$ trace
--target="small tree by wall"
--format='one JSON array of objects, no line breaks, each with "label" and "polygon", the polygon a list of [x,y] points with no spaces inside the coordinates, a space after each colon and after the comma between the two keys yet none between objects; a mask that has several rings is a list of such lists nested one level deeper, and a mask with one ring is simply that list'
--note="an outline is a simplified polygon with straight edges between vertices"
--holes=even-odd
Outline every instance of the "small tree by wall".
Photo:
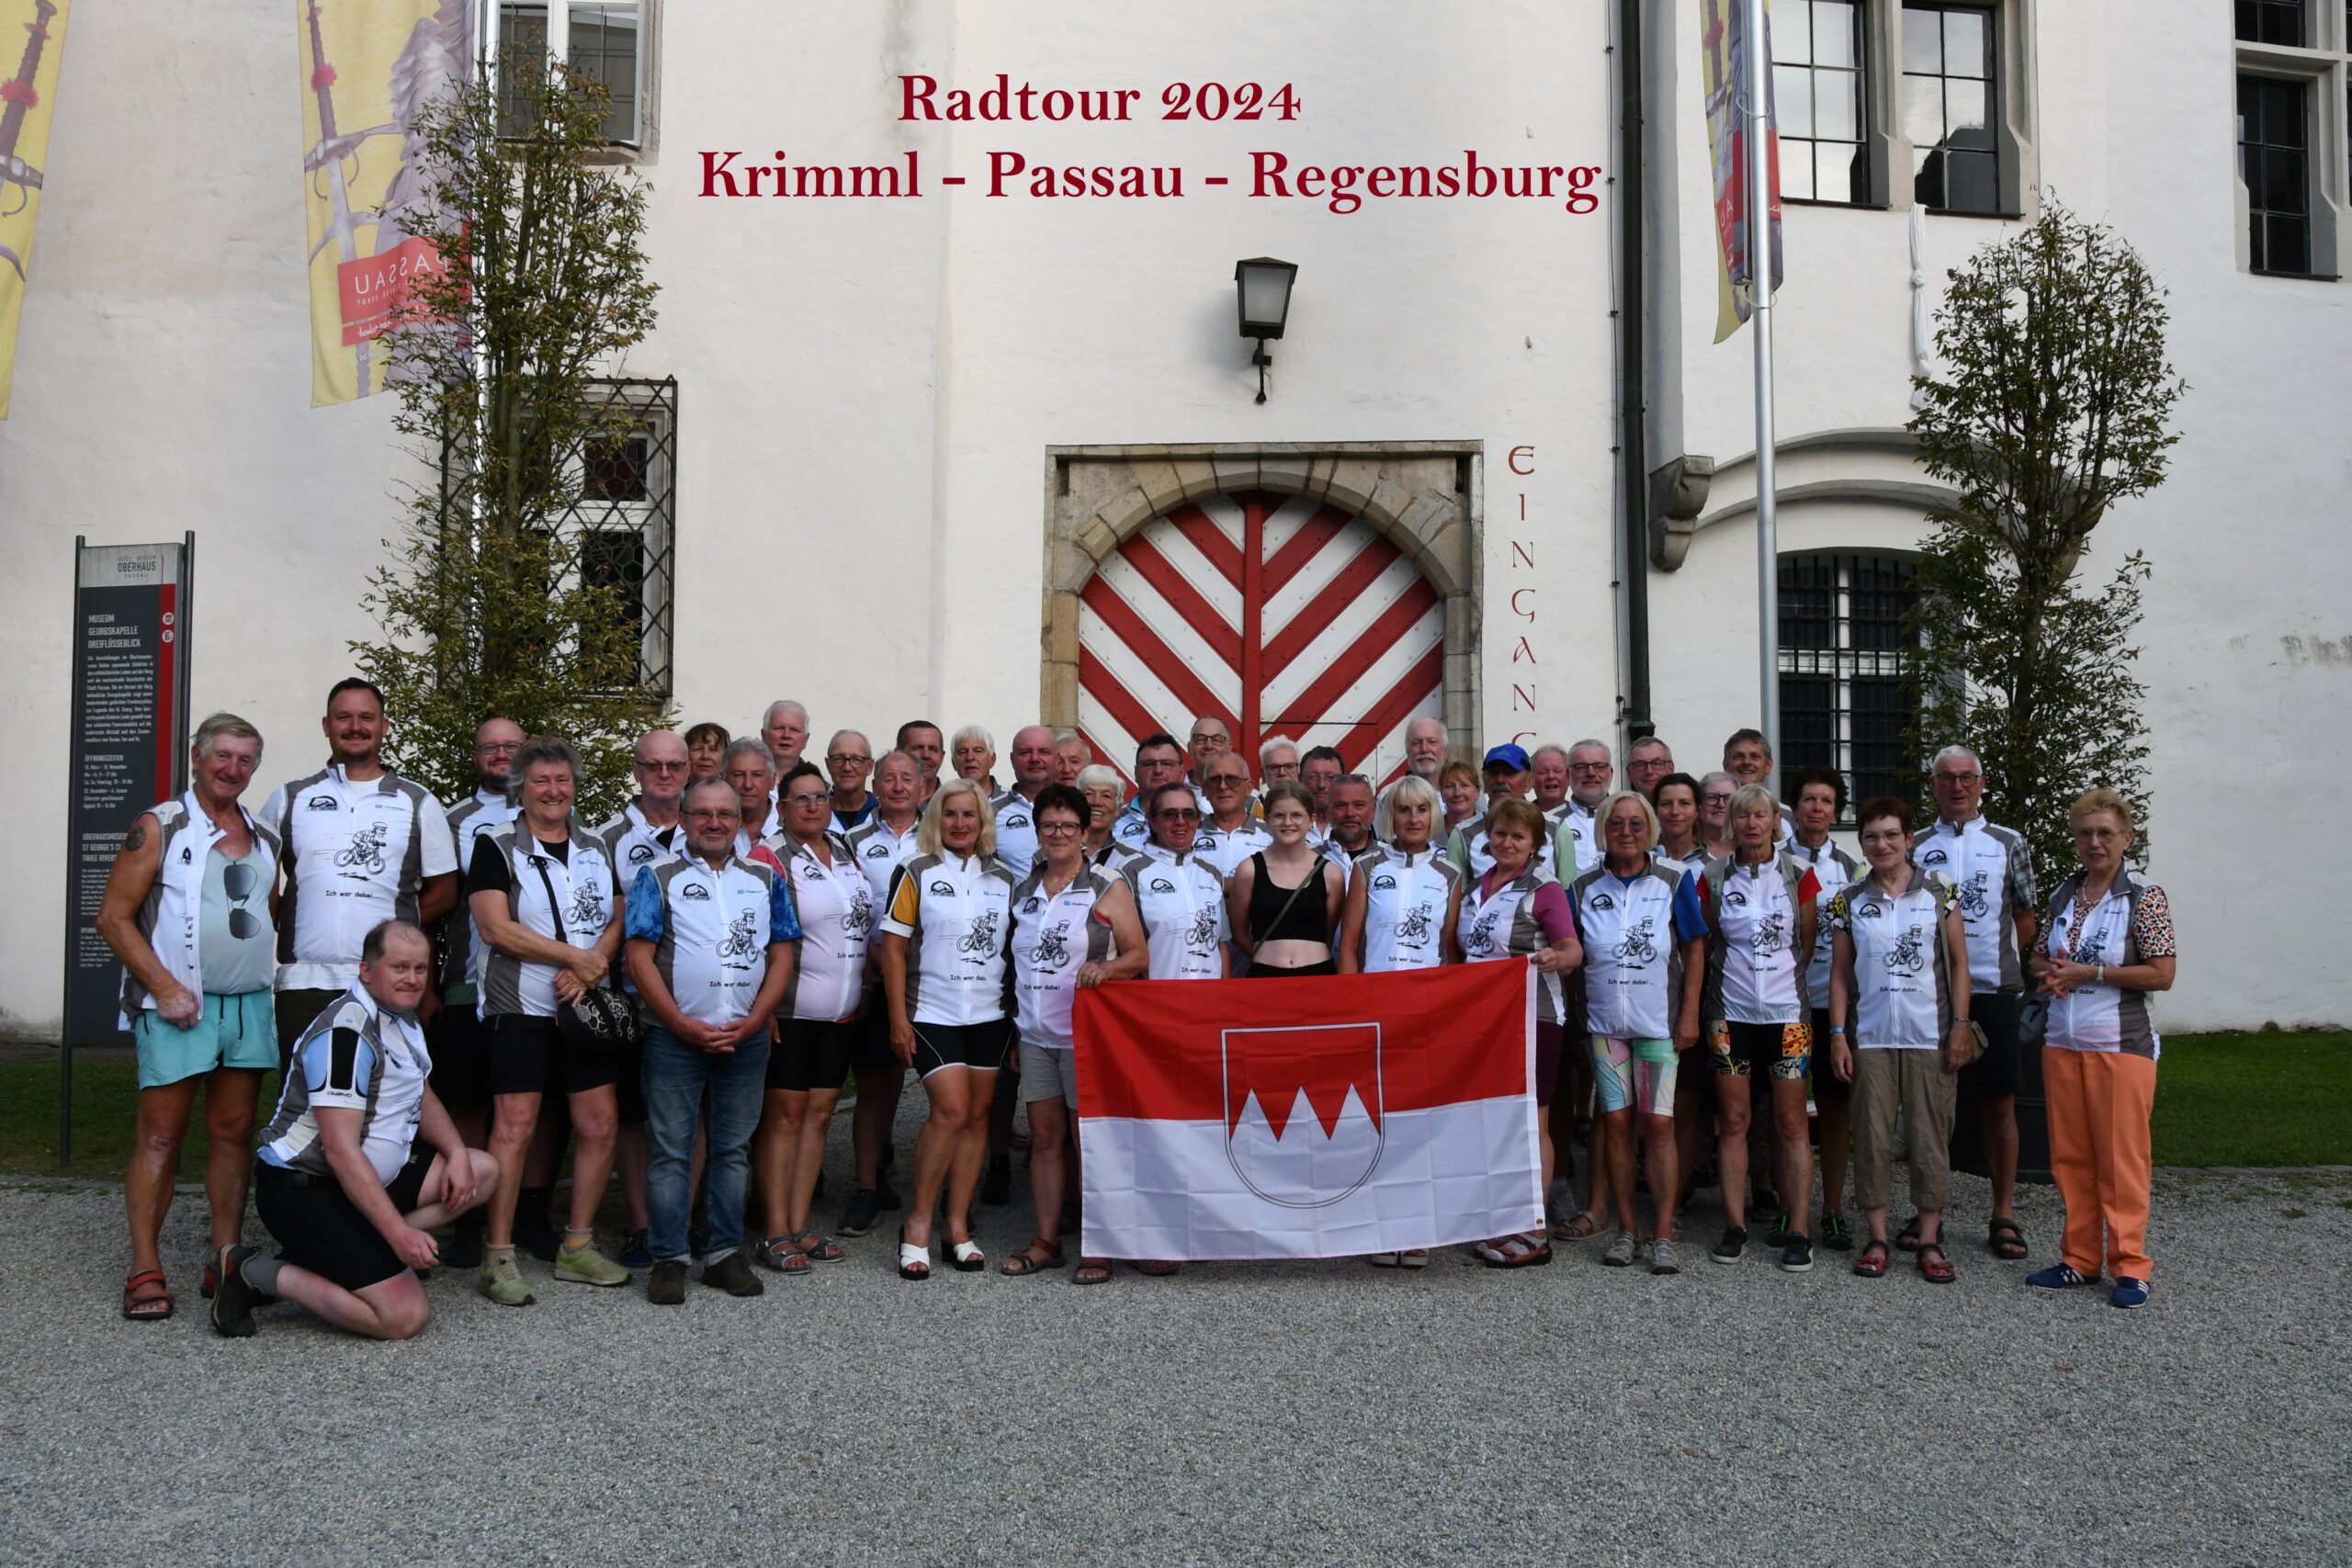
[{"label": "small tree by wall", "polygon": [[432,478],[409,488],[408,519],[390,562],[373,572],[360,604],[379,633],[351,645],[362,671],[382,687],[406,737],[404,770],[452,800],[474,787],[464,740],[492,715],[571,742],[582,757],[579,812],[592,818],[627,796],[632,741],[663,716],[664,701],[642,684],[639,616],[622,587],[582,572],[582,536],[564,523],[583,485],[583,461],[614,449],[628,435],[630,415],[599,384],[652,328],[655,293],[642,250],[647,189],[633,175],[590,161],[609,147],[601,127],[608,96],[601,85],[554,63],[542,70],[509,62],[498,91],[478,81],[418,111],[411,135],[423,144],[421,194],[398,213],[402,227],[436,246],[445,266],[419,271],[390,339],[400,430]]},{"label": "small tree by wall", "polygon": [[1955,271],[1936,318],[1936,345],[1947,376],[1915,379],[1925,399],[1910,425],[1923,468],[1958,491],[1959,504],[1939,517],[1919,561],[1909,628],[1917,650],[1910,669],[1917,718],[1907,742],[1922,762],[1947,743],[1969,745],[1985,767],[1985,815],[2025,834],[2045,875],[2074,862],[2065,809],[2084,789],[2105,784],[2145,812],[2143,685],[2133,671],[2147,564],[2137,551],[2088,584],[2078,570],[2089,538],[2112,507],[2161,484],[2175,435],[2168,420],[2186,386],[2165,359],[2166,296],[2129,245],[2104,225],[2085,221],[2052,198],[2029,230],[1984,247]]}]

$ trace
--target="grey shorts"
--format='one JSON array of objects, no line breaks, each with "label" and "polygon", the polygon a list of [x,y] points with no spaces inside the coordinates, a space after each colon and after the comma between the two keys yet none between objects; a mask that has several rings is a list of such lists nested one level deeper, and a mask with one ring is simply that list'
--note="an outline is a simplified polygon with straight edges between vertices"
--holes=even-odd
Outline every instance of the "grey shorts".
[{"label": "grey shorts", "polygon": [[1074,1050],[1047,1048],[1023,1041],[1020,1044],[1019,1095],[1023,1104],[1058,1098],[1074,1110],[1078,1104],[1078,1089]]}]

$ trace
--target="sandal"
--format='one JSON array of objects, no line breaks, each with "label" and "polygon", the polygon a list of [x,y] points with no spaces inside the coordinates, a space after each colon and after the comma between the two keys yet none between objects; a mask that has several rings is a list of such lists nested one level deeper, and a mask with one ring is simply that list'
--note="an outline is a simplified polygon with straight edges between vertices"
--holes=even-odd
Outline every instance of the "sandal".
[{"label": "sandal", "polygon": [[2029,1257],[2030,1252],[2024,1234],[2014,1218],[1996,1218],[1989,1224],[1988,1247],[1995,1257],[2007,1260],[2020,1260]]},{"label": "sandal", "polygon": [[840,1245],[818,1232],[811,1230],[798,1234],[789,1238],[793,1247],[806,1255],[812,1263],[840,1261],[845,1255]]},{"label": "sandal", "polygon": [[1552,1249],[1548,1239],[1542,1231],[1536,1230],[1498,1238],[1481,1248],[1481,1261],[1488,1268],[1510,1269],[1547,1265],[1552,1259]]},{"label": "sandal", "polygon": [[902,1225],[899,1246],[898,1272],[904,1280],[916,1281],[927,1280],[931,1273],[929,1244],[920,1246],[907,1242]]},{"label": "sandal", "polygon": [[798,1237],[780,1235],[763,1241],[755,1250],[755,1260],[764,1267],[786,1275],[804,1275],[813,1271],[813,1266],[807,1252],[797,1245]]},{"label": "sandal", "polygon": [[171,1317],[175,1308],[175,1299],[165,1284],[165,1277],[161,1269],[152,1269],[134,1271],[126,1279],[121,1306],[121,1316],[128,1321],[160,1321]]},{"label": "sandal", "polygon": [[987,1265],[987,1259],[981,1248],[967,1239],[960,1242],[949,1241],[947,1247],[954,1268],[959,1272],[970,1273],[983,1270]]},{"label": "sandal", "polygon": [[1572,1241],[1588,1239],[1597,1235],[1602,1227],[1603,1220],[1588,1208],[1554,1227],[1553,1239],[1566,1241]]},{"label": "sandal", "polygon": [[1159,1278],[1172,1276],[1180,1270],[1181,1264],[1175,1261],[1154,1259],[1132,1260],[1132,1267],[1139,1273],[1148,1277]]},{"label": "sandal", "polygon": [[1859,1276],[1874,1279],[1882,1277],[1886,1273],[1892,1256],[1891,1247],[1884,1239],[1872,1239],[1866,1244],[1852,1264],[1852,1271]]},{"label": "sandal", "polygon": [[1067,1265],[1067,1257],[1059,1245],[1049,1245],[1041,1237],[1035,1238],[1020,1250],[1006,1257],[1000,1266],[1000,1272],[1008,1276],[1022,1277],[1049,1269],[1057,1269]]},{"label": "sandal", "polygon": [[1956,1278],[1956,1272],[1938,1241],[1922,1242],[1917,1250],[1917,1258],[1919,1272],[1928,1281],[1940,1284],[1952,1282]]},{"label": "sandal", "polygon": [[1111,1260],[1098,1258],[1082,1258],[1071,1279],[1075,1285],[1088,1286],[1105,1284],[1112,1280],[1114,1272]]},{"label": "sandal", "polygon": [[1895,1237],[1894,1247],[1904,1251],[1916,1252],[1920,1248],[1921,1216],[1915,1212]]}]

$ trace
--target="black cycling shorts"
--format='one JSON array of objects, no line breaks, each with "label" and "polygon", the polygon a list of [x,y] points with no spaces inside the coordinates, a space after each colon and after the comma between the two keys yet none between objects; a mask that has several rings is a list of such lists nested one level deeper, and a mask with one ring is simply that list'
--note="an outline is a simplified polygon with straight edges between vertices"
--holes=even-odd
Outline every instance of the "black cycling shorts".
[{"label": "black cycling shorts", "polygon": [[1970,1018],[1984,1028],[1986,1052],[1959,1074],[1959,1088],[1976,1098],[2015,1097],[2024,1089],[2024,1060],[2018,1035],[2022,996],[2016,992],[1976,993],[1971,999]]},{"label": "black cycling shorts", "polygon": [[559,1079],[565,1093],[575,1094],[615,1085],[619,1068],[618,1052],[608,1046],[582,1046],[561,1040],[555,1019],[503,1013],[481,1020],[487,1049],[489,1082],[493,1095],[548,1092]]},{"label": "black cycling shorts", "polygon": [[[254,1185],[256,1210],[265,1226],[277,1242],[284,1260],[314,1272],[347,1291],[357,1292],[397,1277],[408,1269],[388,1242],[345,1192],[337,1178],[298,1175],[256,1162]],[[413,1158],[387,1184],[386,1192],[396,1209],[404,1215],[415,1211],[431,1156],[427,1155]]]},{"label": "black cycling shorts", "polygon": [[472,1002],[445,1007],[425,1032],[434,1067],[428,1082],[445,1107],[456,1110],[488,1105],[492,1096],[486,1039]]},{"label": "black cycling shorts", "polygon": [[1012,1020],[1000,1019],[972,1025],[951,1025],[918,1022],[913,1026],[916,1038],[913,1066],[919,1076],[925,1078],[946,1067],[962,1067],[992,1072],[1001,1069],[1016,1034]]},{"label": "black cycling shorts", "polygon": [[838,1090],[842,1087],[857,1048],[861,1024],[837,1021],[799,1019],[780,1016],[775,1020],[777,1038],[769,1054],[764,1087],[789,1091]]}]

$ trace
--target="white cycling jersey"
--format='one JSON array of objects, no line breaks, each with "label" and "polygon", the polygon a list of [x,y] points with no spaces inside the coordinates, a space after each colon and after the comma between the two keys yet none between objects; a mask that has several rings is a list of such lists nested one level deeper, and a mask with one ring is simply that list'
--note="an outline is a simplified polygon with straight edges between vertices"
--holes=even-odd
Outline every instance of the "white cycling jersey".
[{"label": "white cycling jersey", "polygon": [[905,1005],[910,1022],[951,1025],[980,1024],[1002,1019],[1013,877],[994,857],[917,854],[899,867],[885,904],[879,930],[907,939]]},{"label": "white cycling jersey", "polygon": [[876,901],[861,870],[842,840],[830,833],[825,836],[831,860],[820,858],[812,847],[793,839],[770,844],[786,872],[802,932],[793,974],[778,1007],[779,1017],[837,1021],[854,1013],[863,994]]},{"label": "white cycling jersey", "polygon": [[1461,870],[1441,853],[1429,849],[1409,852],[1380,844],[1358,858],[1353,873],[1366,878],[1363,943],[1363,970],[1368,973],[1435,968],[1443,963],[1445,922],[1453,894],[1462,883]]},{"label": "white cycling jersey", "polygon": [[1112,931],[1097,913],[1100,899],[1116,885],[1115,873],[1083,863],[1069,884],[1057,893],[1046,891],[1042,863],[1013,890],[1012,958],[1020,1039],[1041,1048],[1065,1050],[1073,1048],[1071,1020],[1079,970],[1088,963],[1106,963],[1116,954]]},{"label": "white cycling jersey", "polygon": [[387,919],[416,920],[424,879],[457,873],[458,865],[447,815],[430,792],[390,771],[372,780],[350,781],[338,764],[282,785],[267,798],[260,818],[280,839],[285,879],[277,922],[280,964],[275,985],[279,990],[346,988],[356,982],[361,947],[367,931]]},{"label": "white cycling jersey", "polygon": [[1122,869],[1136,901],[1149,954],[1148,976],[1153,979],[1215,979],[1223,977],[1223,945],[1230,937],[1223,880],[1215,867],[1192,850],[1179,854],[1157,847],[1127,862]]}]

